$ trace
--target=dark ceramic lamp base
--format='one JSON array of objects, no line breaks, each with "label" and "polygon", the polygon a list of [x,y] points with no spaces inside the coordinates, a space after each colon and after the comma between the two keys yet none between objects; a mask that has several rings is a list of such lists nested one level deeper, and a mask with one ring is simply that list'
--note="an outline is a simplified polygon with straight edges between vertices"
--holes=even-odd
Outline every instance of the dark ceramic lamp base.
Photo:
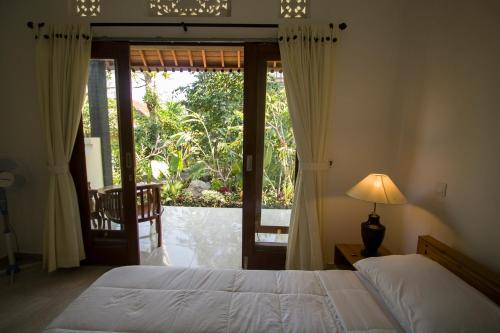
[{"label": "dark ceramic lamp base", "polygon": [[365,248],[361,251],[361,255],[365,257],[371,257],[378,256],[378,249],[381,245],[385,236],[385,232],[386,228],[380,222],[380,216],[376,214],[372,213],[369,216],[369,220],[361,224],[361,232],[363,241]]},{"label": "dark ceramic lamp base", "polygon": [[363,248],[360,252],[363,257],[376,257],[380,256],[380,253],[378,251],[374,253],[367,252],[369,251],[365,248],[364,250]]}]

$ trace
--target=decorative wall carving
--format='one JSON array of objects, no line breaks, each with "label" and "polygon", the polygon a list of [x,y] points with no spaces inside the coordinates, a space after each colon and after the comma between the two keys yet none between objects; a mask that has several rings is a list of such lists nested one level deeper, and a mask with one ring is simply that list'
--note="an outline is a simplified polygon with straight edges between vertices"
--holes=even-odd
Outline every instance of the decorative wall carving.
[{"label": "decorative wall carving", "polygon": [[85,17],[96,16],[100,15],[101,11],[100,4],[100,0],[75,0],[75,10],[77,15]]},{"label": "decorative wall carving", "polygon": [[309,0],[281,0],[280,14],[282,18],[304,18],[308,17],[309,12],[308,7]]},{"label": "decorative wall carving", "polygon": [[[217,17],[226,16],[230,16],[230,0],[149,0],[149,7],[152,15],[157,16],[212,16]],[[280,16],[283,18],[306,18],[309,14],[309,0],[280,0]],[[75,11],[78,16],[89,17],[101,15],[101,0],[74,0],[75,7]]]},{"label": "decorative wall carving", "polygon": [[230,16],[230,0],[149,0],[151,13],[155,16],[226,16]]}]

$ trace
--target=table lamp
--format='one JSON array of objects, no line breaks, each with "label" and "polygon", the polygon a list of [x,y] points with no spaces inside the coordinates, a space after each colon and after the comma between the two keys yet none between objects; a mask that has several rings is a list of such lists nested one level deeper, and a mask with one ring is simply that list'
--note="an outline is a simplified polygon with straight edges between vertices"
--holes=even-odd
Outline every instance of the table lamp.
[{"label": "table lamp", "polygon": [[364,257],[378,256],[378,249],[382,243],[385,233],[385,226],[380,223],[380,217],[376,212],[377,203],[382,204],[403,204],[407,202],[405,197],[391,179],[386,174],[370,174],[345,193],[352,198],[374,203],[373,213],[369,214],[368,221],[361,223],[361,234],[365,248],[360,252]]}]

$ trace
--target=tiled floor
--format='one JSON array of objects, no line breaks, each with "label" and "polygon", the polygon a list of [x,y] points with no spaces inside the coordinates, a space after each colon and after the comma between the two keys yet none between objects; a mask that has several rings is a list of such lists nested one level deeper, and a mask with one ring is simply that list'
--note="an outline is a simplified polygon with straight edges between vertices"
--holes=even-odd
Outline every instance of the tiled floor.
[{"label": "tiled floor", "polygon": [[[242,212],[240,208],[175,207],[165,206],[162,218],[163,245],[159,248],[156,247],[156,234],[152,234],[148,223],[139,223],[141,257],[141,263],[145,265],[167,265],[197,267],[230,268],[241,268],[242,238]],[[271,225],[288,226],[290,217],[290,210],[280,209],[263,209],[262,214],[262,225]],[[279,235],[259,234],[259,241],[275,241],[286,242],[288,235]]]},{"label": "tiled floor", "polygon": [[78,268],[60,269],[52,273],[47,273],[42,267],[40,262],[27,265],[21,265],[21,271],[15,276],[15,281],[12,285],[7,275],[0,274],[0,332],[11,333],[33,333],[40,332],[71,302],[84,290],[100,276],[111,268],[106,266],[83,266]]}]

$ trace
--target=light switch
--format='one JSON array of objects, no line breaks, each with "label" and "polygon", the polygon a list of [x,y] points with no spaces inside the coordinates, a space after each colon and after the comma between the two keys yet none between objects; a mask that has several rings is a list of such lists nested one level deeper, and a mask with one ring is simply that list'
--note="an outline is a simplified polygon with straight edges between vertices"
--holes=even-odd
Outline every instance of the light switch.
[{"label": "light switch", "polygon": [[438,196],[442,198],[446,197],[447,191],[447,183],[441,182],[437,182],[439,183],[436,183],[435,191]]}]

